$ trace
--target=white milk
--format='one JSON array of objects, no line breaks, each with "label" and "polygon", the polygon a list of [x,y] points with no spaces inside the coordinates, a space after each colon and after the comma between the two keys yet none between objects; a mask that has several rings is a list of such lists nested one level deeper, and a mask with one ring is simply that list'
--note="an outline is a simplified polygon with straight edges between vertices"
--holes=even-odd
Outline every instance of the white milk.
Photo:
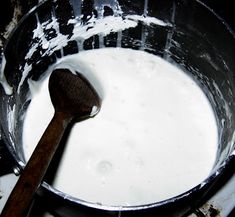
[{"label": "white milk", "polygon": [[[163,200],[180,194],[194,187],[208,177],[215,161],[218,139],[215,116],[208,100],[200,88],[191,78],[178,68],[174,66],[157,56],[141,51],[119,48],[107,48],[83,52],[62,58],[55,67],[65,67],[82,72],[90,81],[97,90],[102,99],[102,106],[100,112],[95,117],[76,124],[72,130],[53,186],[61,191],[86,201],[108,205],[115,205],[119,206],[147,204]],[[24,149],[27,160],[47,126],[53,115],[53,110],[48,91],[48,78],[41,83],[29,82],[33,97],[25,118],[23,137]]]}]

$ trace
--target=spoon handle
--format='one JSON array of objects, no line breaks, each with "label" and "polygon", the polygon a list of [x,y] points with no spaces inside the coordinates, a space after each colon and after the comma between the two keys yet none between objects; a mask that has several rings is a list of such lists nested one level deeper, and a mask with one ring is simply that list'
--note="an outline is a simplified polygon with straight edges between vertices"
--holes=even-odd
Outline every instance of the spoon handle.
[{"label": "spoon handle", "polygon": [[54,116],[40,140],[33,153],[31,157],[25,167],[8,199],[6,204],[2,212],[1,217],[26,217],[28,212],[34,195],[40,185],[48,167],[53,156],[63,135],[66,128],[71,120],[71,117],[63,113],[59,112],[55,112]]}]

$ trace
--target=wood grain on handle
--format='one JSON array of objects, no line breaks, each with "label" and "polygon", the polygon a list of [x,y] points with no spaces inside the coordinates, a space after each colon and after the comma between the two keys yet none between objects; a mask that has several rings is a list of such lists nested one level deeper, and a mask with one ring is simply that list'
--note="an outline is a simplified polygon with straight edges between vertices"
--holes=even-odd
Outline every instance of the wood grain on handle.
[{"label": "wood grain on handle", "polygon": [[72,118],[71,116],[60,112],[56,112],[54,116],[43,135],[33,153],[31,157],[25,167],[8,199],[6,204],[2,212],[1,217],[26,217],[32,201],[32,199],[39,186],[40,185],[48,167],[53,156],[60,142],[65,130]]}]

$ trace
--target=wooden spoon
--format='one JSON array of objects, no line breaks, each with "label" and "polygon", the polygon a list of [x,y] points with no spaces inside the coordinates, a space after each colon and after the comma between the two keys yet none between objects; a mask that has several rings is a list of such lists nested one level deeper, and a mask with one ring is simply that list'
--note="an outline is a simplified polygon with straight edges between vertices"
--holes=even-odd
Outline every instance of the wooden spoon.
[{"label": "wooden spoon", "polygon": [[55,109],[54,115],[51,121],[39,142],[27,164],[18,180],[18,181],[11,194],[2,212],[1,217],[26,217],[34,195],[41,183],[46,171],[62,137],[69,123],[75,118],[79,121],[89,118],[97,114],[100,108],[101,104],[100,98],[94,89],[86,79],[81,75],[74,75],[67,69],[57,69],[53,71],[49,81],[49,89],[52,103]]}]

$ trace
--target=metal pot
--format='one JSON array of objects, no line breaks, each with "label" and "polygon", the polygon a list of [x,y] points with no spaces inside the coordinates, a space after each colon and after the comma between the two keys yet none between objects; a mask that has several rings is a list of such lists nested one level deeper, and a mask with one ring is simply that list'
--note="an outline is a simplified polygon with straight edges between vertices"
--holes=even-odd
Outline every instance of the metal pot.
[{"label": "metal pot", "polygon": [[[95,204],[72,197],[53,188],[47,179],[42,184],[38,192],[50,205],[53,210],[61,215],[72,216],[114,216],[182,216],[188,212],[210,193],[210,190],[218,180],[234,162],[235,154],[234,147],[235,133],[235,64],[233,60],[235,53],[235,43],[234,36],[231,30],[215,13],[202,3],[196,0],[189,1],[183,0],[140,0],[136,1],[122,0],[86,0],[82,1],[76,0],[63,0],[57,1],[49,0],[43,2],[24,16],[8,40],[1,57],[1,108],[0,112],[2,139],[14,159],[17,170],[21,171],[26,163],[22,148],[22,127],[24,119],[24,114],[30,102],[28,98],[29,87],[27,81],[28,77],[37,81],[45,72],[47,68],[62,56],[76,53],[91,49],[98,49],[102,47],[118,47],[138,49],[157,55],[177,64],[188,72],[203,90],[212,104],[217,120],[219,131],[219,145],[216,163],[211,174],[203,183],[199,183],[196,187],[180,195],[161,202],[140,206],[116,207]],[[72,37],[75,26],[73,22],[68,22],[71,18],[85,27],[93,15],[101,19],[106,16],[121,16],[124,20],[127,15],[139,15],[155,17],[169,24],[165,26],[157,25],[149,25],[139,20],[137,27],[102,35],[98,33],[82,40]],[[36,28],[40,28],[41,35],[35,35]],[[56,40],[56,44],[51,42]]]}]

